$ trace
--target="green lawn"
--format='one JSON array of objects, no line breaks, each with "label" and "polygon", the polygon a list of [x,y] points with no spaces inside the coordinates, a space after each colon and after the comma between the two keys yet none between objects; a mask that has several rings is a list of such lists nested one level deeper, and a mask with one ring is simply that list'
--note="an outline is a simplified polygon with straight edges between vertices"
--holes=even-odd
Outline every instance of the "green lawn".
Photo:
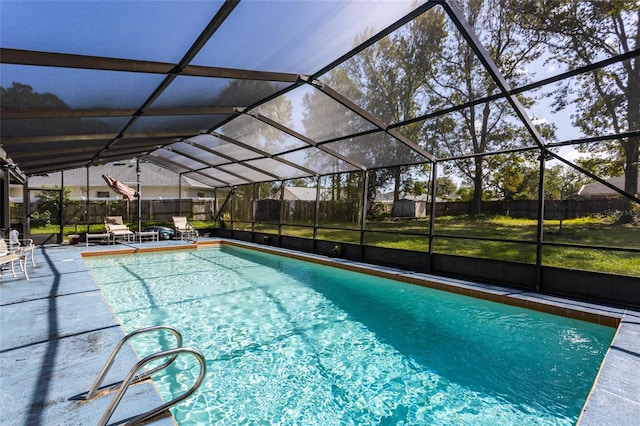
[{"label": "green lawn", "polygon": [[[505,217],[482,217],[448,216],[436,218],[435,226],[434,252],[440,253],[527,263],[536,263],[536,252],[537,220],[516,219]],[[559,220],[544,221],[543,241],[548,242],[622,248],[640,248],[640,227],[629,225],[616,225],[599,218],[583,218],[563,221],[561,233]],[[640,277],[640,254],[605,250],[568,247],[543,246],[543,265],[603,272]],[[418,251],[428,251],[429,220],[403,220],[401,221],[368,222],[366,229],[373,232],[365,232],[365,244],[384,247]],[[342,242],[359,243],[359,232],[333,229],[323,229],[318,231],[320,239]],[[312,238],[312,228],[287,227],[286,235]],[[482,241],[459,237],[470,237],[509,241]],[[332,224],[337,228],[341,224]]]},{"label": "green lawn", "polygon": [[[446,216],[435,219],[434,252],[439,253],[529,263],[536,263],[536,247],[537,221],[504,217],[484,217]],[[563,221],[561,232],[559,220],[544,221],[544,242],[619,248],[640,248],[640,226],[614,224],[599,218],[583,218]],[[543,265],[603,272],[640,277],[640,254],[620,251],[544,245],[543,250]],[[429,220],[411,220],[366,222],[365,245],[426,252],[428,248]],[[356,224],[331,224],[318,229],[317,239],[348,243],[359,243],[360,233]],[[313,238],[313,227],[282,226],[283,235],[305,238]],[[277,233],[277,225],[256,224],[255,231]],[[56,225],[33,229],[31,233],[58,233]],[[211,226],[211,222],[195,222],[194,227],[203,229]],[[104,225],[91,225],[91,233],[104,231]],[[76,227],[65,227],[64,235],[76,233]],[[484,241],[471,239],[467,237],[480,238],[505,241]],[[77,232],[86,232],[86,226],[79,224]],[[172,226],[166,223],[155,223],[153,225]],[[328,228],[352,228],[350,230]],[[143,225],[150,226],[150,222]]]}]

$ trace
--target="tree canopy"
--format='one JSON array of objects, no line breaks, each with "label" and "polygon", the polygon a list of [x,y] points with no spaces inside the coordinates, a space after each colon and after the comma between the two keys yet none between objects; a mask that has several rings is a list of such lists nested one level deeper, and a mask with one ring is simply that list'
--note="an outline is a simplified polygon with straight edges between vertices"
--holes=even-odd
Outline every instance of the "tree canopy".
[{"label": "tree canopy", "polygon": [[[636,0],[585,1],[557,0],[553,1],[527,1],[519,3],[527,31],[543,39],[551,59],[563,64],[569,69],[592,65],[601,60],[618,55],[634,53],[640,46],[640,11]],[[601,136],[607,134],[618,134],[640,128],[640,63],[637,55],[609,66],[579,75],[574,78],[563,81],[555,92],[555,106],[557,110],[565,109],[570,103],[576,109],[571,118],[586,136]],[[611,173],[625,172],[625,192],[635,194],[638,182],[640,136],[634,135],[599,143],[592,143],[581,146],[582,152],[588,152],[595,161],[610,164],[605,168]]]}]

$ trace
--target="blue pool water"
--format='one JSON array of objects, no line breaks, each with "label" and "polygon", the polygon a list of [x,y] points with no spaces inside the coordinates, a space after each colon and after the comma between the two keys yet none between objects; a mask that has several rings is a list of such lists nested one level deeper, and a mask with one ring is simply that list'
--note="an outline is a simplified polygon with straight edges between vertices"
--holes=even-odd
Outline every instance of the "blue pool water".
[{"label": "blue pool water", "polygon": [[[435,425],[508,425],[575,424],[615,329],[408,284],[238,248],[220,248],[121,256],[95,257],[85,259],[94,278],[127,332],[151,325],[170,324],[182,330],[186,346],[196,347],[206,356],[208,372],[204,383],[193,397],[172,409],[179,425],[228,424],[368,425],[372,424]],[[162,376],[154,379],[165,400],[184,392],[196,379],[198,367],[189,368],[190,360],[178,360],[186,370],[174,377]],[[172,339],[136,339],[134,346],[141,356],[171,347]]]}]

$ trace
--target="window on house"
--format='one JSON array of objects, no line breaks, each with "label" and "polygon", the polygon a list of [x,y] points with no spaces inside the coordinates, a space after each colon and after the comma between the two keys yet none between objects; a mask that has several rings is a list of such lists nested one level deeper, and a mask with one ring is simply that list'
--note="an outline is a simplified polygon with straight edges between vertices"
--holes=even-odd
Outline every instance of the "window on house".
[{"label": "window on house", "polygon": [[201,198],[205,197],[205,193],[203,192],[197,192],[197,197],[201,197]]},{"label": "window on house", "polygon": [[97,191],[97,198],[109,198],[109,192],[107,191]]}]

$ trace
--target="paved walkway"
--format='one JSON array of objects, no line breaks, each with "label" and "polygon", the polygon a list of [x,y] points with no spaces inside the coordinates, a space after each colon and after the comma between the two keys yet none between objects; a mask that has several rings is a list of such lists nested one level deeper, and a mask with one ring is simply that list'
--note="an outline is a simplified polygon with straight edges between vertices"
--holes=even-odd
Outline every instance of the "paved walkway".
[{"label": "paved walkway", "polygon": [[[81,257],[82,251],[98,251],[183,248],[189,243],[182,241],[164,241],[155,243],[83,246],[47,246],[36,249],[36,267],[30,269],[31,280],[17,279],[6,273],[0,277],[0,425],[96,425],[112,398],[110,393],[87,402],[68,399],[87,390],[115,345],[124,335]],[[522,292],[515,292],[501,288],[438,278],[387,268],[363,266],[371,271],[408,280],[419,279],[438,280],[444,287],[457,288],[464,294],[482,292],[492,295],[490,299],[516,298],[518,303],[545,304],[551,307],[550,311],[581,310],[590,318],[623,318],[615,339],[607,354],[596,385],[580,419],[580,426],[627,425],[640,425],[640,312],[600,306]],[[149,382],[130,388],[110,423],[114,423],[155,407],[162,403],[153,385]],[[119,357],[104,383],[112,383],[122,379],[138,358],[129,350]],[[157,425],[174,425],[172,418],[164,417],[152,424]],[[320,256],[308,255],[321,262],[334,261]],[[338,260],[344,267],[352,263]],[[301,255],[287,250],[280,250],[285,253]],[[207,244],[206,238],[199,241]]]}]

